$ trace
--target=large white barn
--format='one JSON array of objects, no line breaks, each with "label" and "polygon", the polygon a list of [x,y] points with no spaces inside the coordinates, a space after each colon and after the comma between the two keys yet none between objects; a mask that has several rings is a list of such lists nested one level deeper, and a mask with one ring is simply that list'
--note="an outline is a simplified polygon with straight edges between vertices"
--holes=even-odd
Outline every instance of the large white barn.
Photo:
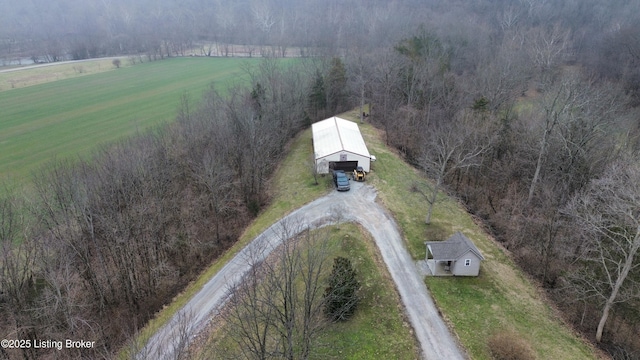
[{"label": "large white barn", "polygon": [[359,129],[356,123],[337,117],[333,117],[328,119],[312,124],[313,142],[316,168],[318,173],[323,174],[329,173],[330,168],[338,170],[352,171],[358,166],[362,167],[365,172],[370,172],[370,167],[371,157]]}]

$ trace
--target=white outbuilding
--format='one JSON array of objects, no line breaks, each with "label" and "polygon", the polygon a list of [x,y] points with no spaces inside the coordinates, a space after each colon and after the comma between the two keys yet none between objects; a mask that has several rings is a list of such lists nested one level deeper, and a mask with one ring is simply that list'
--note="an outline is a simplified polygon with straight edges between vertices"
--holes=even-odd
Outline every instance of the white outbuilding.
[{"label": "white outbuilding", "polygon": [[359,166],[366,172],[370,171],[371,156],[367,148],[358,126],[355,122],[350,121],[337,117],[333,117],[328,119],[312,124],[313,141],[316,169],[319,174],[324,174],[329,173],[329,169],[342,170],[349,172]]},{"label": "white outbuilding", "polygon": [[460,232],[457,232],[445,241],[436,241],[426,242],[427,252],[426,262],[432,275],[437,276],[478,276],[480,268],[480,263],[485,259],[479,250],[470,239]]}]

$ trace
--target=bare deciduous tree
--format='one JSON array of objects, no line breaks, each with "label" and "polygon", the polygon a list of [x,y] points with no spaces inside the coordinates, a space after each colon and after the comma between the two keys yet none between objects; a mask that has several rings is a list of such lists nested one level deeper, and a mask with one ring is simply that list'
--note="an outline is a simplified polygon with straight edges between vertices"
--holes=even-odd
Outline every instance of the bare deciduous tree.
[{"label": "bare deciduous tree", "polygon": [[567,211],[577,219],[586,243],[584,252],[579,260],[586,262],[588,265],[580,268],[580,273],[573,275],[574,284],[581,292],[583,296],[596,298],[602,306],[602,313],[596,332],[596,341],[601,341],[607,320],[614,304],[628,301],[633,298],[640,298],[640,283],[636,282],[640,264],[636,259],[640,248],[640,175],[639,158],[625,155],[610,166],[605,175],[594,181],[567,206]]},{"label": "bare deciduous tree", "polygon": [[[620,104],[623,100],[614,86],[596,86],[592,81],[581,78],[578,74],[569,73],[542,97],[539,107],[538,117],[542,126],[534,174],[529,187],[527,202],[528,205],[534,196],[544,166],[547,161],[547,153],[552,143],[556,142],[560,143],[562,153],[555,157],[566,159],[566,165],[562,166],[564,172],[570,176],[580,177],[575,166],[581,156],[584,161],[591,162],[594,168],[603,162],[595,156],[603,147],[608,145],[602,135],[608,131],[606,127],[620,110]],[[564,179],[568,182],[580,182],[576,179]]]},{"label": "bare deciduous tree", "polygon": [[308,164],[309,169],[314,180],[314,184],[317,185],[319,184],[318,179],[318,174],[319,176],[318,170],[318,166],[316,162],[315,154],[312,153],[307,162]]},{"label": "bare deciduous tree", "polygon": [[358,100],[359,108],[359,116],[361,124],[364,120],[365,112],[366,94],[372,78],[371,71],[372,62],[370,58],[364,56],[362,52],[358,52],[355,58],[347,64],[348,66],[349,81],[352,87],[352,92],[357,95],[353,96]]},{"label": "bare deciduous tree", "polygon": [[455,170],[472,167],[479,165],[483,155],[489,148],[492,143],[487,131],[478,126],[471,126],[473,114],[466,112],[461,112],[456,118],[428,129],[425,135],[420,161],[420,165],[423,169],[435,182],[428,197],[429,206],[425,222],[430,225],[434,205],[445,178]]},{"label": "bare deciduous tree", "polygon": [[[0,326],[8,330],[5,336],[10,338],[29,339],[38,336],[41,330],[35,327],[35,315],[33,309],[36,281],[39,266],[37,248],[27,232],[28,228],[20,211],[24,211],[17,203],[17,199],[9,195],[0,194],[0,319]],[[35,349],[24,348],[19,350],[24,358],[35,358]],[[1,355],[7,355],[6,358],[10,358],[2,349]],[[7,188],[2,190],[8,193]]]},{"label": "bare deciduous tree", "polygon": [[530,36],[531,42],[529,48],[529,53],[533,62],[538,68],[540,72],[542,84],[546,84],[550,81],[553,70],[558,66],[566,52],[570,44],[570,32],[562,27],[559,23],[552,27],[536,28],[532,30]]},{"label": "bare deciduous tree", "polygon": [[542,100],[540,114],[542,126],[542,132],[537,153],[537,159],[534,174],[529,187],[527,202],[529,204],[534,194],[551,139],[558,123],[571,116],[571,112],[576,108],[585,104],[580,103],[579,89],[575,77],[564,78],[554,89],[547,92]]},{"label": "bare deciduous tree", "polygon": [[186,312],[182,310],[176,315],[176,323],[175,325],[178,329],[178,336],[173,339],[173,343],[164,345],[171,348],[169,353],[173,354],[173,359],[178,360],[189,359],[188,347],[195,333],[193,321],[194,317],[192,312]]},{"label": "bare deciduous tree", "polygon": [[205,153],[201,162],[192,166],[192,172],[199,183],[205,188],[208,195],[208,206],[213,211],[215,226],[216,241],[220,241],[220,224],[224,217],[227,216],[232,209],[232,199],[234,198],[233,183],[233,173],[225,163],[225,154],[220,152],[214,154],[214,149],[208,149]]},{"label": "bare deciduous tree", "polygon": [[245,358],[262,359],[273,357],[282,357],[288,359],[306,359],[311,355],[319,330],[323,328],[325,322],[322,315],[323,303],[322,295],[324,270],[327,265],[328,249],[328,233],[322,230],[311,231],[302,227],[296,220],[292,222],[284,222],[276,231],[277,247],[272,255],[264,258],[264,249],[254,249],[251,256],[251,269],[242,282],[230,289],[230,298],[229,309],[224,315],[231,332],[233,341],[237,342]]},{"label": "bare deciduous tree", "polygon": [[513,6],[508,7],[500,10],[500,12],[496,15],[496,19],[498,24],[502,31],[507,31],[511,29],[516,27],[520,18],[523,14],[523,9]]}]

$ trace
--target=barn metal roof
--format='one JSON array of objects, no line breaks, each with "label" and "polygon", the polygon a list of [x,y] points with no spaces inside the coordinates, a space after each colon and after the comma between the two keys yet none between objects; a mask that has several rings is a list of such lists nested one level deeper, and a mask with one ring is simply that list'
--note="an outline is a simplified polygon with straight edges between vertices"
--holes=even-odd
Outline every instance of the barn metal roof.
[{"label": "barn metal roof", "polygon": [[429,248],[435,260],[453,261],[458,259],[463,255],[469,251],[475,252],[479,259],[484,260],[484,258],[473,242],[460,232],[457,232],[445,241],[427,242],[425,243]]},{"label": "barn metal roof", "polygon": [[312,124],[313,141],[316,160],[320,158],[343,151],[346,151],[367,157],[370,157],[367,147],[356,123],[337,117],[332,117]]}]

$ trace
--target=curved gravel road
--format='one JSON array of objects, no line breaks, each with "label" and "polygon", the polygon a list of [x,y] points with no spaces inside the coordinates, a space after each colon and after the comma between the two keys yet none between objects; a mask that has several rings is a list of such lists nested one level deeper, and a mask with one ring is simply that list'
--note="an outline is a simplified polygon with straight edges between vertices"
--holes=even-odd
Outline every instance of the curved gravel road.
[{"label": "curved gravel road", "polygon": [[[398,290],[407,314],[421,347],[424,359],[467,359],[466,355],[452,335],[439,314],[424,283],[420,272],[406,249],[395,222],[386,210],[375,201],[376,193],[374,188],[364,183],[351,183],[351,191],[343,193],[333,192],[298,209],[279,221],[301,221],[303,226],[318,227],[330,223],[336,206],[343,208],[342,217],[345,221],[353,221],[359,223],[372,234]],[[231,284],[241,281],[242,277],[249,269],[249,258],[255,258],[256,249],[273,249],[278,246],[279,237],[275,229],[280,225],[276,223],[260,235],[242,250],[209,281],[185,306],[172,320],[155,334],[138,354],[137,358],[169,359],[174,357],[177,350],[190,340],[185,334],[195,334],[206,325],[211,313],[220,309],[226,300],[227,290]],[[189,323],[187,330],[182,324]],[[263,251],[263,258],[268,255]]]}]

